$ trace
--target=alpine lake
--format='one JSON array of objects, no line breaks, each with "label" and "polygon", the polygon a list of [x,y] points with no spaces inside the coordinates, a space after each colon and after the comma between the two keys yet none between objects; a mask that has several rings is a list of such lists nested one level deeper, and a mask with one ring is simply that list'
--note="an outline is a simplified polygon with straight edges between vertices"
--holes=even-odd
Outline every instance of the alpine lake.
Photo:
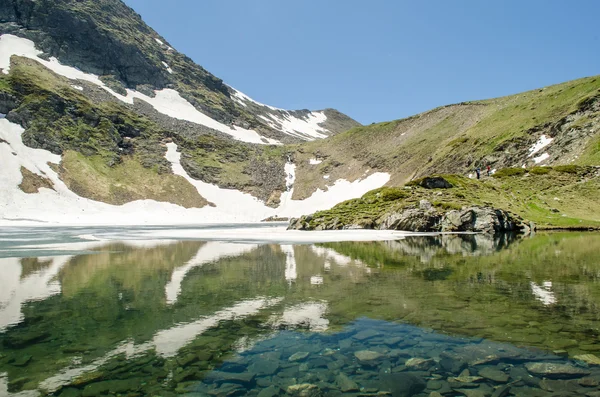
[{"label": "alpine lake", "polygon": [[80,237],[85,234],[98,235],[99,230],[73,229],[20,229],[0,231],[0,396],[260,396],[468,396],[577,396],[600,397],[600,233],[544,232],[529,237],[466,235],[411,236],[396,241],[289,244],[180,240],[96,240]]}]

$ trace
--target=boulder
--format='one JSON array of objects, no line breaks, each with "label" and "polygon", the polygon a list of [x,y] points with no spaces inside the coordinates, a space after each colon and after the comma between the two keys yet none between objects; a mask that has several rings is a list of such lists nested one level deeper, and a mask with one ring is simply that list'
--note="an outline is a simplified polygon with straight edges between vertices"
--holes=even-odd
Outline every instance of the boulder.
[{"label": "boulder", "polygon": [[513,231],[517,231],[519,228],[510,214],[503,210],[486,207],[473,206],[465,209],[449,211],[441,220],[441,231],[446,232],[478,232],[491,233]]},{"label": "boulder", "polygon": [[438,226],[442,216],[433,210],[411,209],[406,209],[398,212],[393,212],[383,216],[380,220],[378,229],[389,230],[400,230],[420,232],[438,231]]},{"label": "boulder", "polygon": [[442,177],[425,177],[420,181],[419,185],[422,187],[429,189],[446,189],[451,188],[454,186],[447,181],[447,180]]}]

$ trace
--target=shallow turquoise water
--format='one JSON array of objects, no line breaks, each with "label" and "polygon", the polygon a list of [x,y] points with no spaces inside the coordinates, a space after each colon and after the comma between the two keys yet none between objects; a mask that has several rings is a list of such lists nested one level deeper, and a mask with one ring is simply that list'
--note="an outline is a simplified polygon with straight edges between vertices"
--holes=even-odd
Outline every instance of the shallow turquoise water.
[{"label": "shallow turquoise water", "polygon": [[511,237],[488,239],[477,236],[414,237],[390,242],[290,245],[178,240],[106,242],[85,240],[84,235],[124,236],[122,229],[64,229],[17,230],[0,234],[0,396],[17,394],[77,396],[110,395],[136,396],[205,395],[377,395],[430,395],[433,391],[445,395],[590,395],[599,390],[600,370],[592,361],[600,352],[600,234],[557,233],[522,239]]}]

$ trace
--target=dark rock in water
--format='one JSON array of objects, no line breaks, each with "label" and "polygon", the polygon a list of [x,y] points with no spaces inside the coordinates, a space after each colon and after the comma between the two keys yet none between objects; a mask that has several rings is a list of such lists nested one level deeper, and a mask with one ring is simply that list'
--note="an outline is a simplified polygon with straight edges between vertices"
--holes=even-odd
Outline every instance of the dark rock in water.
[{"label": "dark rock in water", "polygon": [[546,363],[537,362],[539,363],[529,363],[525,364],[526,369],[532,374],[552,379],[561,379],[580,378],[590,374],[590,372],[586,370],[568,364]]},{"label": "dark rock in water", "polygon": [[539,378],[531,375],[525,368],[521,367],[514,367],[510,369],[510,377],[512,380],[512,382],[521,381],[526,385],[531,386],[538,387],[540,382]]},{"label": "dark rock in water", "polygon": [[596,387],[600,386],[600,381],[597,379],[590,377],[586,377],[578,380],[578,384],[585,387]]},{"label": "dark rock in water", "polygon": [[451,354],[444,352],[440,354],[441,359],[439,363],[442,369],[447,372],[455,373],[459,373],[466,368],[468,364],[461,357]]},{"label": "dark rock in water", "polygon": [[426,384],[424,380],[410,373],[392,373],[390,374],[381,374],[380,378],[382,385],[381,389],[390,391],[393,397],[410,397],[419,393],[426,388]]},{"label": "dark rock in water", "polygon": [[279,395],[281,391],[279,387],[274,385],[270,385],[270,386],[262,390],[258,393],[258,397],[274,397]]},{"label": "dark rock in water", "polygon": [[506,385],[507,386],[502,386],[498,388],[493,392],[492,397],[505,397],[509,395],[511,388],[510,386]]},{"label": "dark rock in water", "polygon": [[233,383],[226,383],[221,385],[218,389],[208,391],[208,394],[219,397],[231,397],[235,396],[244,395],[246,391],[241,385]]},{"label": "dark rock in water", "polygon": [[479,371],[479,376],[493,381],[499,383],[507,383],[509,379],[509,375],[499,370],[488,367],[485,368]]},{"label": "dark rock in water", "polygon": [[217,371],[213,371],[207,375],[205,379],[217,383],[233,383],[245,385],[249,385],[252,384],[255,378],[255,375],[251,373],[233,373]]},{"label": "dark rock in water", "polygon": [[379,331],[373,330],[365,330],[359,332],[352,336],[353,338],[361,341],[369,339],[383,334]]},{"label": "dark rock in water", "polygon": [[350,379],[349,377],[342,373],[340,373],[336,378],[336,382],[340,390],[345,393],[348,392],[359,391],[359,387],[357,383]]},{"label": "dark rock in water", "polygon": [[121,380],[114,380],[104,381],[88,384],[84,389],[82,395],[84,397],[94,397],[99,395],[111,393],[111,394],[124,393],[130,391],[137,391],[143,382],[143,379],[133,378],[129,379]]},{"label": "dark rock in water", "polygon": [[62,389],[59,395],[59,397],[77,397],[81,396],[81,390],[80,390],[76,388],[69,387],[69,388]]},{"label": "dark rock in water", "polygon": [[422,187],[429,189],[446,189],[451,188],[454,186],[442,177],[425,177],[420,181],[419,185]]},{"label": "dark rock in water", "polygon": [[277,372],[280,367],[279,362],[272,360],[260,360],[250,365],[249,370],[250,372],[255,373],[259,375],[271,375]]}]

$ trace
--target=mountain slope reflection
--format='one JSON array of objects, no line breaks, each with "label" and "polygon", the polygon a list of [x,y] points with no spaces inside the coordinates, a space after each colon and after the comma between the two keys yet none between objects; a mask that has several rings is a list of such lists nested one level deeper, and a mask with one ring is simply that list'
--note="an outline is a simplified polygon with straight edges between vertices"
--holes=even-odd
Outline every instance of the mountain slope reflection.
[{"label": "mountain slope reflection", "polygon": [[[391,242],[335,243],[313,245],[239,244],[221,242],[175,241],[156,244],[134,243],[91,244],[81,248],[86,254],[43,258],[1,259],[0,318],[5,326],[0,331],[0,370],[11,393],[43,387],[51,392],[64,387],[84,388],[96,382],[132,377],[145,384],[143,394],[172,390],[198,380],[211,368],[288,330],[326,335],[336,333],[360,318],[401,322],[462,336],[470,336],[551,350],[565,350],[572,356],[600,351],[598,337],[600,326],[600,235],[556,233],[523,240],[482,240],[477,236],[448,236],[412,238]],[[188,360],[204,364],[187,373]]]}]

